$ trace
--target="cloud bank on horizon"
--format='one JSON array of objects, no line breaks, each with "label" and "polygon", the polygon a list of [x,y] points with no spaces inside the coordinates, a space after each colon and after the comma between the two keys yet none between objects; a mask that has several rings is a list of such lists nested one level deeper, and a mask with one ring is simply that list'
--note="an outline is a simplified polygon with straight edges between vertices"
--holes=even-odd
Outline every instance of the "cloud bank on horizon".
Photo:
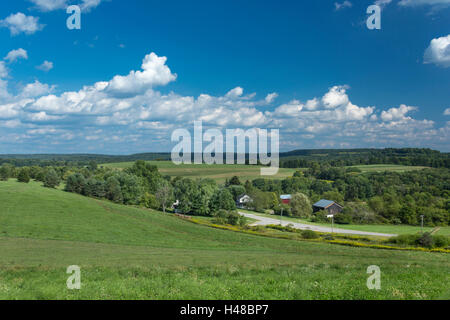
[{"label": "cloud bank on horizon", "polygon": [[413,119],[412,115],[419,107],[403,105],[379,111],[374,105],[364,107],[353,104],[348,95],[349,85],[335,85],[320,97],[313,97],[305,102],[294,100],[274,107],[272,111],[263,111],[258,108],[275,104],[277,93],[269,93],[263,98],[257,99],[255,94],[244,94],[244,88],[236,87],[222,96],[201,95],[197,97],[185,96],[175,93],[163,94],[155,88],[167,85],[178,78],[167,65],[167,59],[151,52],[143,59],[141,70],[131,71],[127,76],[117,75],[108,81],[101,81],[84,87],[78,91],[68,91],[58,95],[52,94],[56,87],[36,81],[26,85],[18,95],[14,96],[8,93],[5,87],[5,70],[2,75],[3,91],[0,107],[1,144],[51,145],[61,152],[76,151],[78,146],[85,146],[79,151],[94,150],[100,144],[104,145],[121,143],[130,146],[158,142],[162,145],[169,145],[171,132],[177,128],[190,128],[195,120],[202,120],[205,127],[230,128],[278,128],[282,131],[280,145],[286,149],[309,147],[340,147],[398,145],[425,145],[434,144],[441,147],[449,142],[450,125],[436,129],[434,121]]},{"label": "cloud bank on horizon", "polygon": [[[278,103],[279,92],[266,92],[261,96],[255,93],[246,94],[244,88],[238,86],[221,95],[201,94],[195,97],[172,92],[164,93],[161,89],[178,80],[178,75],[170,69],[167,58],[152,51],[143,58],[141,68],[124,75],[117,74],[109,80],[86,84],[77,91],[65,91],[57,93],[57,85],[46,84],[36,80],[26,84],[17,92],[13,93],[9,90],[10,70],[16,63],[29,58],[30,52],[22,48],[11,49],[0,62],[0,153],[26,153],[35,152],[80,153],[84,152],[107,153],[129,153],[149,151],[170,151],[171,145],[170,139],[172,131],[178,128],[191,129],[194,121],[202,120],[204,127],[224,129],[243,128],[280,129],[280,146],[282,150],[302,148],[399,147],[411,146],[428,147],[449,151],[450,141],[450,120],[440,127],[432,120],[413,117],[422,107],[405,104],[394,105],[382,110],[374,105],[359,106],[350,99],[351,83],[338,83],[328,88],[323,88],[323,94],[303,101],[296,99]],[[423,62],[444,70],[450,66],[450,35],[432,39],[424,53]],[[29,16],[19,12],[11,15],[0,21],[0,26],[8,28],[12,37],[19,34],[30,35],[44,28],[37,17]],[[30,0],[38,11],[48,12],[65,8],[71,2],[66,0]],[[405,6],[449,4],[450,0],[411,1],[401,0],[398,5]],[[82,0],[82,7],[86,12],[97,7],[102,0]],[[54,67],[52,62],[46,60],[35,68],[49,73]],[[335,4],[335,11],[353,7],[350,0]],[[449,111],[443,107],[442,115],[449,116]],[[382,0],[384,5],[390,4],[391,0]]]}]

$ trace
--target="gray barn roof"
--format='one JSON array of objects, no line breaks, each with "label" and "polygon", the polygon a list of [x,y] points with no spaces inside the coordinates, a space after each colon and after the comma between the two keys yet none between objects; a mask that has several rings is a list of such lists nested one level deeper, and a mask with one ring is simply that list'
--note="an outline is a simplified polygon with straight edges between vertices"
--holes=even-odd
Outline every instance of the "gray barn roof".
[{"label": "gray barn roof", "polygon": [[326,208],[335,203],[336,202],[332,201],[323,199],[317,202],[312,206],[316,207],[321,208]]}]

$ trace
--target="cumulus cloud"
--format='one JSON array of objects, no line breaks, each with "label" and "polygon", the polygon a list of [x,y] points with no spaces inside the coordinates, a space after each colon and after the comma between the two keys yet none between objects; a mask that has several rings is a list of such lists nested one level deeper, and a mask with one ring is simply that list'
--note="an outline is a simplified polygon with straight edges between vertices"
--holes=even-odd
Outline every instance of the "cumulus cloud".
[{"label": "cumulus cloud", "polygon": [[68,1],[66,0],[30,0],[35,6],[38,9],[45,12],[50,11],[67,8],[66,7],[68,6]]},{"label": "cumulus cloud", "polygon": [[294,99],[267,110],[269,104],[274,103],[277,93],[266,94],[259,100],[255,94],[244,94],[243,87],[236,87],[218,96],[202,93],[195,97],[180,95],[174,92],[164,94],[157,90],[157,86],[167,85],[177,78],[166,64],[167,59],[152,53],[144,57],[141,69],[124,76],[117,75],[108,80],[84,86],[79,91],[69,91],[56,94],[54,87],[36,81],[27,85],[15,96],[0,104],[0,147],[3,141],[14,141],[16,146],[27,143],[42,145],[41,141],[46,141],[45,146],[58,145],[57,152],[69,152],[98,151],[99,143],[106,148],[101,151],[117,152],[117,147],[123,152],[130,152],[155,150],[155,145],[166,151],[170,148],[171,131],[177,128],[190,128],[195,120],[202,120],[205,128],[231,129],[236,128],[249,128],[280,129],[282,148],[326,147],[399,146],[435,143],[448,144],[450,130],[435,127],[434,121],[413,119],[410,113],[418,108],[403,105],[385,110],[378,110],[372,106],[359,106],[353,103],[348,95],[349,87],[344,85],[332,86],[319,97],[312,97],[304,102]]},{"label": "cumulus cloud", "polygon": [[55,86],[49,86],[48,84],[44,84],[40,82],[36,79],[34,83],[27,84],[22,90],[20,94],[21,98],[33,98],[38,97],[49,94],[55,90]]},{"label": "cumulus cloud", "polygon": [[[37,9],[41,11],[46,12],[67,8],[73,2],[66,0],[28,0],[33,3]],[[100,5],[103,0],[82,0],[80,6],[83,12],[88,12]],[[78,4],[77,2],[72,4]]]},{"label": "cumulus cloud", "polygon": [[5,60],[6,60],[10,63],[14,62],[21,58],[24,59],[28,59],[28,56],[27,51],[21,48],[18,48],[20,49],[10,51],[4,59]]},{"label": "cumulus cloud", "polygon": [[432,63],[438,66],[440,66],[445,68],[450,67],[450,35],[449,35],[431,40],[429,47],[426,50],[424,56],[424,63]]},{"label": "cumulus cloud", "polygon": [[450,108],[448,108],[444,111],[444,115],[449,116],[450,116]]},{"label": "cumulus cloud", "polygon": [[36,67],[39,70],[46,72],[50,71],[54,67],[53,62],[48,62],[50,61],[45,60],[42,64]]},{"label": "cumulus cloud", "polygon": [[417,107],[407,106],[403,104],[398,108],[390,108],[389,110],[381,112],[381,119],[384,121],[395,121],[404,120],[408,120],[412,119],[410,117],[406,117],[406,114],[412,111],[414,111],[418,109]]},{"label": "cumulus cloud", "polygon": [[45,27],[43,26],[45,25],[39,24],[39,17],[27,16],[21,12],[15,13],[17,14],[12,14],[3,20],[0,20],[0,27],[5,27],[9,29],[12,36],[15,36],[22,33],[29,35],[41,30]]},{"label": "cumulus cloud", "polygon": [[167,59],[166,57],[158,57],[156,54],[152,53],[145,57],[141,66],[142,70],[136,71],[132,71],[126,76],[116,76],[108,83],[99,83],[98,86],[104,86],[103,89],[114,93],[125,94],[135,94],[158,85],[165,85],[173,81],[177,78],[177,74],[172,74],[170,70],[165,64]]}]

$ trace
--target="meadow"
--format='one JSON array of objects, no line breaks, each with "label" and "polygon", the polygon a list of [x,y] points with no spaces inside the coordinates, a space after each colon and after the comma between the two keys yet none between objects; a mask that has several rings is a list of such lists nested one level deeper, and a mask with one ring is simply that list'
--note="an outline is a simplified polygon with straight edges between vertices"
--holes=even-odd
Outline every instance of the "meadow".
[{"label": "meadow", "polygon": [[[186,164],[176,165],[171,161],[147,161],[147,163],[157,166],[159,171],[164,175],[167,175],[173,177],[177,176],[193,178],[209,178],[214,180],[218,183],[223,184],[225,180],[237,176],[243,181],[256,179],[261,177],[261,166],[237,165],[239,164],[227,165],[211,165],[203,164],[199,165],[195,164]],[[269,176],[265,176],[266,178],[277,179],[283,179],[292,176],[297,169],[280,168],[277,175]],[[121,162],[117,163],[102,164],[101,166],[118,169],[124,169],[132,166],[134,162]]]},{"label": "meadow", "polygon": [[[150,210],[125,206],[44,187],[36,182],[25,184],[11,180],[0,183],[0,299],[446,299],[450,298],[448,271],[450,266],[449,254],[347,247],[329,244],[277,239],[216,229],[191,223],[172,215]],[[79,265],[81,269],[82,290],[68,290],[66,268],[70,265]],[[382,271],[381,290],[369,290],[365,284],[369,275],[365,272],[369,265],[378,265]]]},{"label": "meadow", "polygon": [[[235,164],[231,165],[211,165],[203,164],[199,165],[193,164],[186,164],[176,165],[171,161],[148,161],[146,162],[156,166],[162,174],[174,177],[179,176],[193,178],[210,178],[221,184],[234,176],[238,176],[241,181],[252,180],[257,178],[261,178],[260,170],[260,166],[239,165]],[[363,165],[359,166],[353,166],[364,172],[375,172],[390,171],[401,172],[424,169],[426,167],[416,166],[390,165]],[[280,168],[278,174],[271,176],[264,176],[264,178],[275,179],[283,179],[291,176],[297,171],[304,171],[304,168],[296,169],[284,168]],[[123,169],[131,167],[134,162],[120,162],[114,163],[101,164],[104,167],[118,169]]]}]

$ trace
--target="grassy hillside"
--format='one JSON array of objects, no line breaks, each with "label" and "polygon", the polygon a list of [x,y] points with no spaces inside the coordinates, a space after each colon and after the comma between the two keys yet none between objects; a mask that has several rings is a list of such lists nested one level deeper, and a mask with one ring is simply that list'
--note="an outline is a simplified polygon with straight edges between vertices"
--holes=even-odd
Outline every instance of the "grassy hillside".
[{"label": "grassy hillside", "polygon": [[[118,205],[73,194],[44,188],[37,183],[22,184],[11,180],[0,184],[0,299],[24,298],[29,299],[76,299],[254,299],[414,299],[449,298],[448,281],[449,256],[445,254],[393,251],[346,247],[320,243],[301,242],[261,237],[210,228],[190,223],[162,213]],[[70,265],[80,265],[82,274],[82,290],[72,292],[66,288],[66,268]],[[382,287],[380,291],[371,291],[366,288],[367,267],[374,264],[380,266],[382,273]]]},{"label": "grassy hillside", "polygon": [[[213,179],[219,183],[222,183],[234,176],[238,176],[243,181],[255,179],[261,177],[260,168],[259,166],[239,165],[209,165],[203,164],[201,165],[189,164],[176,165],[170,161],[149,161],[147,162],[157,166],[160,172],[165,175],[174,176],[180,176],[194,178],[209,178]],[[274,178],[281,179],[292,176],[296,169],[292,169],[280,168],[278,174],[273,176],[266,176],[266,178]],[[120,163],[111,163],[101,165],[106,167],[124,169],[132,166],[134,162],[122,162]]]}]

